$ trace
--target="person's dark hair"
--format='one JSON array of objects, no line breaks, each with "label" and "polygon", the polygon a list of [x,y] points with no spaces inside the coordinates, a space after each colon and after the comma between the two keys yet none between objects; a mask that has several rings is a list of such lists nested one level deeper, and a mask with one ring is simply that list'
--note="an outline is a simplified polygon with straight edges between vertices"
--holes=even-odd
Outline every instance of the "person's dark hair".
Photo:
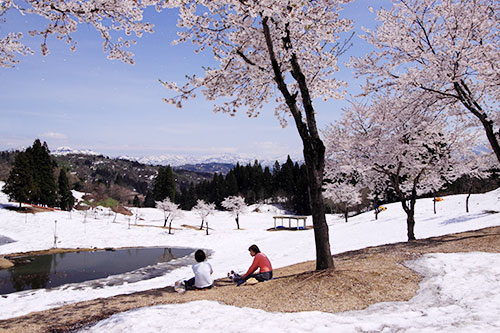
[{"label": "person's dark hair", "polygon": [[197,250],[195,253],[195,260],[198,262],[202,262],[206,259],[206,255],[203,250]]},{"label": "person's dark hair", "polygon": [[254,244],[250,246],[248,250],[254,252],[256,254],[260,253],[261,252],[257,245]]}]

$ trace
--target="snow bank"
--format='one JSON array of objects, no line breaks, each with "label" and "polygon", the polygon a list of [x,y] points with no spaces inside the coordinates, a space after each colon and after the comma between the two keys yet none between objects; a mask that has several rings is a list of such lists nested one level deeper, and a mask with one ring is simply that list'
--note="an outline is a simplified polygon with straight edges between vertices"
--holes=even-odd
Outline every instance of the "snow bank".
[{"label": "snow bank", "polygon": [[161,331],[178,332],[194,331],[199,332],[245,332],[250,330],[260,332],[411,332],[500,332],[500,254],[482,253],[461,253],[459,254],[431,254],[425,255],[416,261],[407,263],[409,267],[425,275],[417,295],[408,302],[391,302],[375,304],[364,310],[332,314],[317,312],[283,313],[274,313],[248,308],[239,308],[208,301],[200,301],[176,305],[165,305],[139,309],[117,314],[83,331],[88,332],[157,332]]}]

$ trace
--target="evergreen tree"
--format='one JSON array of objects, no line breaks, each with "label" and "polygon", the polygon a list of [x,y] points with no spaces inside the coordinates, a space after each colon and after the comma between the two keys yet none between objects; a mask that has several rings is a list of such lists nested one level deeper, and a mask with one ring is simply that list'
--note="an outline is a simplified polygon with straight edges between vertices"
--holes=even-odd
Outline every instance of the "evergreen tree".
[{"label": "evergreen tree", "polygon": [[39,139],[35,139],[32,147],[27,148],[26,151],[18,153],[15,160],[13,168],[6,183],[5,192],[9,195],[11,199],[23,202],[53,206],[57,203],[57,188],[54,175],[54,170],[56,163],[51,159],[46,141],[42,144]]},{"label": "evergreen tree", "polygon": [[61,169],[59,174],[58,181],[58,197],[59,205],[62,210],[67,210],[67,211],[71,210],[74,204],[75,199],[71,192],[68,179],[65,170]]},{"label": "evergreen tree", "polygon": [[20,207],[22,202],[32,203],[32,194],[36,191],[33,176],[33,171],[30,164],[28,156],[25,152],[19,152],[15,158],[13,167],[10,172],[9,176],[4,187],[3,191],[9,196],[10,200],[19,201]]},{"label": "evergreen tree", "polygon": [[270,169],[266,166],[264,170],[263,176],[262,174],[263,179],[264,199],[267,199],[271,197],[273,193],[273,178]]},{"label": "evergreen tree", "polygon": [[153,195],[154,194],[150,191],[148,191],[145,197],[145,199],[143,203],[144,207],[155,207],[155,201]]},{"label": "evergreen tree", "polygon": [[27,148],[26,153],[29,158],[31,170],[33,170],[33,180],[36,185],[34,188],[35,190],[33,194],[32,201],[39,204],[51,206],[55,205],[57,200],[57,188],[54,176],[55,163],[50,156],[50,152],[45,141],[42,145],[39,139],[36,139],[32,147]]},{"label": "evergreen tree", "polygon": [[293,209],[297,214],[304,215],[310,215],[311,213],[309,197],[308,189],[307,184],[308,180],[307,179],[307,170],[304,164],[299,167],[296,163],[298,174],[296,180],[294,193],[292,201]]},{"label": "evergreen tree", "polygon": [[233,171],[231,170],[226,176],[225,180],[225,184],[226,192],[228,196],[234,196],[238,194],[238,185],[237,180],[235,176]]},{"label": "evergreen tree", "polygon": [[176,188],[175,180],[172,168],[168,165],[167,167],[163,167],[159,168],[158,173],[155,179],[152,193],[154,201],[162,201],[168,197],[172,202],[175,200]]},{"label": "evergreen tree", "polygon": [[196,205],[198,198],[196,194],[196,190],[194,185],[191,181],[189,188],[187,192],[186,201],[187,208],[185,209],[189,210]]},{"label": "evergreen tree", "polygon": [[140,201],[138,196],[136,195],[135,194],[133,201],[133,203],[132,203],[134,207],[140,207]]}]

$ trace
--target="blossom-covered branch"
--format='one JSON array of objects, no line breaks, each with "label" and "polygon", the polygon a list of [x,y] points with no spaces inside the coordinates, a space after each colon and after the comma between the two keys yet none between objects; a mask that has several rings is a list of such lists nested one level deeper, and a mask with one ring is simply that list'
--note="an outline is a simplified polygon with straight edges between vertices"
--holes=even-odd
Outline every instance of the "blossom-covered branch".
[{"label": "blossom-covered branch", "polygon": [[[153,25],[143,22],[143,12],[146,7],[153,6],[158,10],[166,6],[167,1],[149,0],[129,0],[111,1],[89,0],[85,1],[71,0],[60,1],[54,0],[37,1],[33,0],[18,1],[14,0],[0,1],[0,14],[4,15],[10,11],[17,11],[24,15],[37,15],[47,19],[47,25],[43,29],[29,31],[30,36],[38,36],[42,38],[41,49],[42,55],[47,55],[49,51],[47,40],[49,36],[54,35],[58,39],[64,40],[71,50],[75,50],[77,43],[72,36],[81,24],[88,24],[101,34],[103,41],[103,49],[108,55],[108,59],[117,59],[131,64],[134,62],[132,52],[125,50],[136,42],[128,37],[133,34],[137,37],[141,37],[144,32],[149,33],[153,32]],[[31,55],[34,51],[21,42],[23,34],[19,32],[11,32],[5,37],[0,37],[0,66],[9,68],[20,61],[15,58],[16,54]],[[117,37],[115,32],[121,32],[126,36]]]},{"label": "blossom-covered branch", "polygon": [[398,0],[390,10],[382,9],[377,12],[377,18],[381,23],[375,31],[366,30],[365,39],[378,49],[366,57],[353,59],[351,63],[359,75],[364,75],[368,80],[364,90],[366,94],[389,88],[404,91],[408,89],[424,91],[429,98],[439,98],[440,102],[448,105],[447,109],[450,115],[469,120],[476,126],[482,126],[492,150],[500,163],[500,14],[500,2],[493,0]]}]

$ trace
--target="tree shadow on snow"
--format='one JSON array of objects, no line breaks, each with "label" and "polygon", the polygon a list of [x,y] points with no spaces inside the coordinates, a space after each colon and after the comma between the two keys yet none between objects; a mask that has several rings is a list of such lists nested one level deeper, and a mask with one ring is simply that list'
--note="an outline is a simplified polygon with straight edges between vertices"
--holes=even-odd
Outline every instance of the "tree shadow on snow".
[{"label": "tree shadow on snow", "polygon": [[440,224],[445,225],[466,222],[475,219],[488,215],[497,213],[499,212],[493,211],[482,211],[484,212],[459,217],[446,220],[440,223]]}]

